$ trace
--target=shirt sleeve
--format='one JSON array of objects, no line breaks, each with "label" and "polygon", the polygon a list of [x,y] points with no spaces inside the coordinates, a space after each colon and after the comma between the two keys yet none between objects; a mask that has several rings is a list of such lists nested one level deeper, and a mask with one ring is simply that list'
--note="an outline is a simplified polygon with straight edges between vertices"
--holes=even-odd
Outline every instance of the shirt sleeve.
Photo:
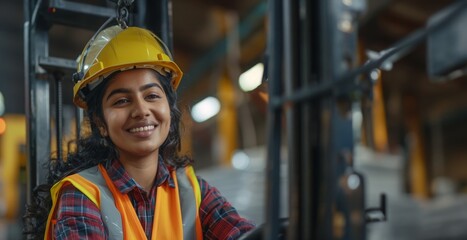
[{"label": "shirt sleeve", "polygon": [[108,239],[101,216],[100,211],[96,205],[86,196],[72,185],[70,184],[62,187],[57,208],[57,221],[54,227],[54,239]]},{"label": "shirt sleeve", "polygon": [[241,235],[254,228],[254,224],[239,215],[235,208],[221,195],[217,188],[210,186],[203,178],[197,177],[200,185],[202,201],[201,201],[199,213],[205,239],[238,239]]}]

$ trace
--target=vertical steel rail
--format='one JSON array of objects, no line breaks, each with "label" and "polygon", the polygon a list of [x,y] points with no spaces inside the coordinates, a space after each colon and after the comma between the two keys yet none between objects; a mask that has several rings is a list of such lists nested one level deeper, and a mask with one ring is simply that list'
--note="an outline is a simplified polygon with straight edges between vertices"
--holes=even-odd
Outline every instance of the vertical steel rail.
[{"label": "vertical steel rail", "polygon": [[[320,143],[321,129],[320,125],[321,117],[320,105],[318,101],[311,102],[303,102],[300,109],[301,113],[300,121],[301,131],[302,134],[299,141],[301,145],[301,151],[300,168],[297,173],[300,174],[300,184],[298,188],[301,192],[300,197],[300,205],[301,214],[299,219],[301,226],[299,230],[297,240],[301,236],[305,239],[316,239],[317,229],[319,226],[317,219],[318,207],[318,201],[320,182]],[[318,83],[317,78],[320,60],[317,60],[319,52],[319,42],[315,36],[317,31],[317,23],[319,23],[318,2],[316,1],[299,0],[299,6],[296,13],[301,13],[299,33],[301,33],[299,42],[300,54],[300,86],[304,88]]]},{"label": "vertical steel rail", "polygon": [[32,117],[30,113],[31,103],[31,96],[30,92],[31,86],[30,82],[31,76],[31,66],[30,51],[31,53],[30,44],[30,32],[32,5],[33,7],[32,1],[28,0],[23,0],[24,21],[23,32],[24,39],[23,43],[24,53],[24,65],[25,87],[25,96],[26,98],[25,105],[27,124],[26,129],[27,141],[26,145],[30,147],[26,147],[27,158],[26,165],[27,189],[26,202],[31,205],[32,201],[32,197],[31,194],[34,187],[33,180],[35,177],[35,170],[36,172],[35,164],[31,161],[32,157],[31,145],[32,139],[30,134],[35,127],[29,122]]},{"label": "vertical steel rail", "polygon": [[156,1],[146,0],[147,9],[144,14],[145,23],[146,27],[152,31],[161,38],[173,55],[173,40],[172,17],[172,0],[160,0]]},{"label": "vertical steel rail", "polygon": [[[289,176],[289,224],[287,234],[287,239],[298,239],[303,236],[300,231],[303,227],[303,223],[301,218],[304,214],[301,212],[304,204],[301,200],[303,193],[300,189],[303,177],[300,170],[303,166],[300,160],[302,159],[301,152],[302,144],[300,144],[301,133],[300,118],[300,111],[301,103],[292,102],[286,106],[281,106],[284,110],[286,122],[286,128]],[[286,95],[292,95],[295,89],[299,88],[300,80],[300,75],[298,47],[299,40],[298,35],[299,31],[298,18],[298,0],[290,0],[288,1],[283,1],[283,9],[284,55],[284,90]]]},{"label": "vertical steel rail", "polygon": [[28,181],[27,179],[28,204],[31,200],[31,194],[36,186],[46,181],[46,171],[43,169],[49,161],[50,151],[50,113],[49,82],[45,79],[39,79],[40,76],[44,77],[44,71],[37,66],[38,56],[48,56],[48,37],[47,26],[40,19],[34,10],[41,1],[25,0],[24,3],[25,19],[24,30],[25,67],[26,105],[27,129],[27,170]]},{"label": "vertical steel rail", "polygon": [[[318,157],[315,161],[318,161],[319,171],[318,181],[319,187],[319,194],[315,196],[318,200],[316,212],[316,224],[318,224],[315,239],[333,239],[333,215],[334,217],[333,207],[335,203],[335,189],[336,177],[334,172],[336,165],[333,157],[332,138],[331,140],[332,131],[332,127],[333,109],[335,104],[334,100],[329,95],[320,99],[318,103],[320,107],[319,116],[320,120],[319,124],[321,135],[318,141],[320,145]],[[335,70],[339,65],[335,64],[336,54],[335,44],[334,46],[335,30],[334,16],[332,10],[333,4],[338,0],[319,0],[317,8],[320,11],[314,12],[318,14],[316,30],[318,41],[318,47],[317,51],[319,64],[317,74],[319,81],[319,85],[323,85],[333,81],[335,76]]]},{"label": "vertical steel rail", "polygon": [[266,191],[265,196],[268,200],[266,203],[266,219],[264,231],[264,239],[273,239],[277,238],[279,231],[280,194],[280,181],[281,135],[281,120],[282,110],[280,105],[275,104],[276,99],[280,98],[282,91],[281,80],[283,76],[283,70],[282,65],[283,61],[282,54],[283,39],[282,32],[282,5],[280,0],[269,0],[269,5],[268,42],[267,50],[269,55],[268,62],[269,60],[268,69],[270,102],[268,106],[268,124],[267,135],[268,143],[266,171]]},{"label": "vertical steel rail", "polygon": [[162,30],[161,35],[162,40],[167,44],[167,46],[172,53],[173,51],[173,39],[172,18],[172,1],[170,0],[160,0],[161,19],[160,26]]},{"label": "vertical steel rail", "polygon": [[56,134],[56,138],[57,160],[62,162],[63,158],[62,141],[63,132],[62,134],[63,128],[63,109],[62,84],[64,77],[64,73],[62,72],[57,71],[53,73],[53,74],[55,82],[55,108],[56,106],[55,112]]}]

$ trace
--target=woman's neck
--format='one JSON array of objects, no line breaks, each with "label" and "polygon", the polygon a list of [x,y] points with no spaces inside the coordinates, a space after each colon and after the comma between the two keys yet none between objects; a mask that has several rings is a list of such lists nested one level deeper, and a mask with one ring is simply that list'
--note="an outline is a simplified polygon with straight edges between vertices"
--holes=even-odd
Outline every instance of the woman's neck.
[{"label": "woman's neck", "polygon": [[153,184],[156,177],[158,165],[158,155],[153,155],[142,158],[129,158],[121,155],[119,159],[125,169],[132,178],[145,190],[149,192]]}]

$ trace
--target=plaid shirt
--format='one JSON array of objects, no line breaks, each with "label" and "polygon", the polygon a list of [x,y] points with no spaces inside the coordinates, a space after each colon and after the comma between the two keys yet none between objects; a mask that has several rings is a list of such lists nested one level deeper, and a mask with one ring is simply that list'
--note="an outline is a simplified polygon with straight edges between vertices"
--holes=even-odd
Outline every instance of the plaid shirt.
[{"label": "plaid shirt", "polygon": [[[101,218],[100,209],[80,191],[70,184],[62,188],[57,210],[57,222],[54,229],[54,234],[57,239],[108,239],[108,233]],[[235,239],[244,233],[252,229],[254,225],[245,219],[240,217],[236,210],[219,192],[216,188],[211,186],[204,180],[198,177],[199,184],[200,184],[202,200],[200,206],[199,215],[203,230],[204,239]],[[122,193],[127,194],[131,200],[138,217],[148,239],[151,239],[157,187],[167,182],[171,187],[175,187],[174,181],[170,175],[169,170],[163,162],[159,161],[155,183],[149,193],[142,189],[127,173],[119,161],[113,161],[107,171],[114,184]]]}]

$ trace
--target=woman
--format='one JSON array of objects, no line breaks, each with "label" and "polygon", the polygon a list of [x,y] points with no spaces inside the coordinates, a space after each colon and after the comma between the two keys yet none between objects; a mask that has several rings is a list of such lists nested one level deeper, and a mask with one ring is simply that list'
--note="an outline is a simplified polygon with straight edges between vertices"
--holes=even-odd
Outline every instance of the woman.
[{"label": "woman", "polygon": [[[195,175],[189,158],[176,156],[180,146],[180,135],[179,131],[180,113],[176,105],[177,97],[175,91],[182,77],[182,72],[175,63],[163,43],[152,33],[144,29],[133,27],[124,29],[114,26],[104,30],[91,39],[81,55],[78,71],[74,76],[74,101],[77,106],[86,109],[91,131],[90,135],[78,141],[78,150],[68,155],[66,162],[53,164],[49,182],[54,184],[50,195],[39,192],[50,188],[51,184],[38,187],[36,202],[29,207],[26,219],[36,218],[36,225],[41,225],[40,214],[50,209],[44,231],[45,239],[202,239],[234,239],[253,228],[251,223],[239,215],[226,199],[221,196],[217,189]],[[29,227],[33,226],[34,222],[29,221]],[[26,232],[36,230],[30,228]]]}]

